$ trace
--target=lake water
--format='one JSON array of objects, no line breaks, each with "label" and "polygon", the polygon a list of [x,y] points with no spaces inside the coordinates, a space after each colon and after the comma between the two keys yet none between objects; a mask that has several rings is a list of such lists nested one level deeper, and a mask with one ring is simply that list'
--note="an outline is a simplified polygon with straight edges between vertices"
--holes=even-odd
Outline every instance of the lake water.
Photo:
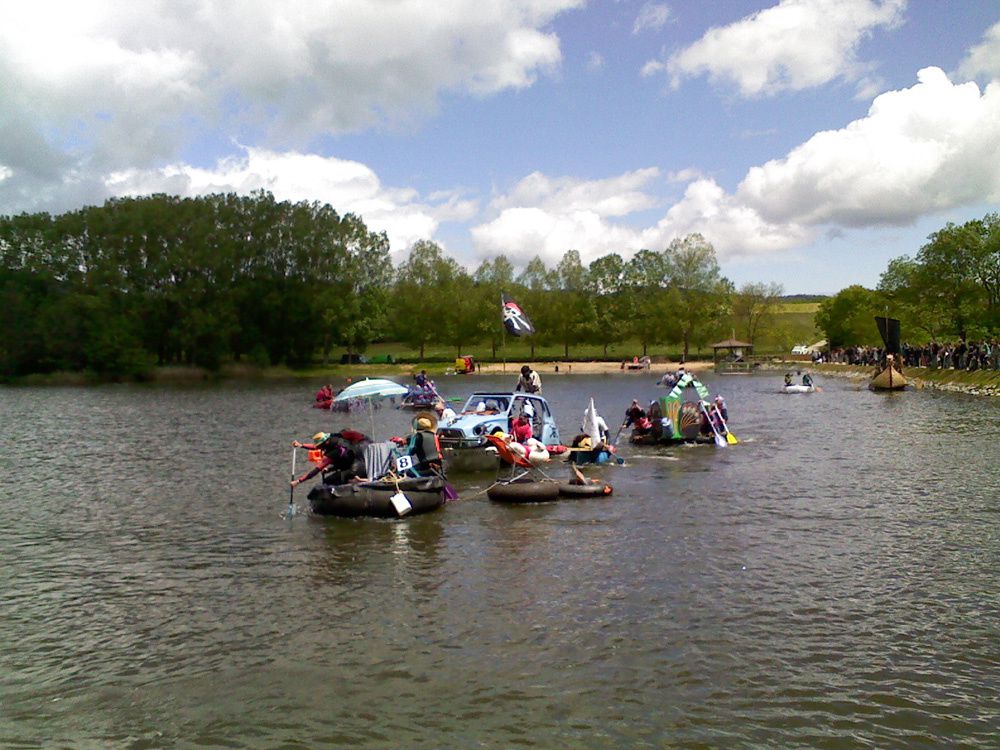
[{"label": "lake water", "polygon": [[[0,746],[7,748],[349,748],[1000,747],[1000,401],[923,391],[876,395],[847,380],[821,379],[823,394],[784,395],[775,376],[705,378],[711,389],[727,396],[736,447],[621,448],[628,464],[590,471],[614,484],[614,496],[523,507],[490,504],[483,493],[491,476],[452,477],[463,498],[432,514],[396,521],[348,521],[308,516],[305,486],[295,493],[301,513],[286,521],[292,438],[352,425],[369,432],[368,415],[333,415],[308,408],[316,384],[0,389]],[[590,395],[614,430],[633,396],[645,402],[659,393],[647,375],[542,377],[565,441],[573,437]],[[513,365],[509,377],[444,377],[437,382],[445,396],[466,396],[474,388],[512,387],[516,379]],[[377,435],[402,434],[411,415],[385,407],[374,414]]]}]

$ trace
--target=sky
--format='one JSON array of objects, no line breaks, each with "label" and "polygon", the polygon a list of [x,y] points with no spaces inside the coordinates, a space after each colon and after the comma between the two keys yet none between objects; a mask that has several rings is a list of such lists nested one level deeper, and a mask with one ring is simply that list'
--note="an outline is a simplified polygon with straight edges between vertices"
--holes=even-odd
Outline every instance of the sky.
[{"label": "sky", "polygon": [[282,200],[328,203],[339,212],[360,215],[370,230],[388,234],[394,263],[401,264],[415,241],[432,240],[469,269],[501,253],[521,267],[537,255],[552,268],[572,248],[587,263],[614,251],[627,259],[640,249],[664,250],[672,241],[698,231],[714,246],[723,274],[736,284],[777,281],[787,294],[832,294],[854,283],[874,288],[891,258],[916,254],[932,232],[1000,210],[1000,4],[989,0],[722,0],[89,0],[0,2],[0,215],[44,211],[60,213],[121,196],[269,191]]}]

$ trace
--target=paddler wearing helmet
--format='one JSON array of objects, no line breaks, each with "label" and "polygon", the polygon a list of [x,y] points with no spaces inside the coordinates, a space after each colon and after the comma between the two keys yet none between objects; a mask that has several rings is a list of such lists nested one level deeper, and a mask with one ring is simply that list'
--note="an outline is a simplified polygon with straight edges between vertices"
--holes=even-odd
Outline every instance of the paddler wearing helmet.
[{"label": "paddler wearing helmet", "polygon": [[436,432],[437,418],[433,412],[427,411],[421,411],[415,416],[412,423],[414,431],[410,437],[406,447],[407,454],[413,458],[413,470],[420,476],[443,475],[443,459]]}]

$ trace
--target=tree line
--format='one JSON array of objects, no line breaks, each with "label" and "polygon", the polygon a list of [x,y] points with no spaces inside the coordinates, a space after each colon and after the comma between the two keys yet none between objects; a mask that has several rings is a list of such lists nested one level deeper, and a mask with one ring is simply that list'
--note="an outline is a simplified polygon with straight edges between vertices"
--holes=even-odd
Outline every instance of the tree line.
[{"label": "tree line", "polygon": [[342,350],[358,354],[377,341],[399,341],[423,355],[428,345],[446,345],[461,353],[471,346],[489,347],[495,358],[501,342],[500,295],[503,290],[519,301],[537,326],[529,344],[561,346],[568,357],[574,345],[586,343],[607,347],[623,340],[637,341],[643,349],[668,343],[687,351],[732,334],[752,342],[779,307],[782,290],[778,284],[747,284],[738,289],[721,275],[713,246],[697,233],[676,239],[662,250],[641,250],[627,260],[613,252],[584,265],[577,250],[568,250],[552,269],[536,255],[519,271],[507,255],[494,256],[470,272],[431,241],[417,242],[402,265],[394,268],[387,235],[369,230],[360,218],[319,203],[278,201],[266,191],[245,196],[221,194],[186,199],[167,195],[118,199],[58,215],[35,213],[0,218],[0,377],[57,371],[89,371],[110,376],[137,376],[157,365],[190,364],[213,369],[228,361],[299,366],[329,359]]},{"label": "tree line", "polygon": [[881,345],[873,319],[875,315],[899,318],[904,341],[917,345],[935,342],[979,341],[996,338],[1000,331],[1000,214],[992,213],[957,226],[954,222],[933,233],[914,256],[903,256],[890,261],[875,290],[853,285],[822,302],[816,317],[817,326],[826,333],[831,347]]}]

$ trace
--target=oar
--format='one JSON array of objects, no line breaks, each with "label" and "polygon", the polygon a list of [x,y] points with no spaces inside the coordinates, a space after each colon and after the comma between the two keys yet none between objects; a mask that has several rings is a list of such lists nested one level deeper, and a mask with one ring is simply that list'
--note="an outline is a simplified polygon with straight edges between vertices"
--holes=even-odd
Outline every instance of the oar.
[{"label": "oar", "polygon": [[735,435],[733,435],[721,413],[721,411],[717,405],[713,403],[713,406],[723,427],[726,431],[726,439],[729,444],[736,444],[739,442]]},{"label": "oar", "polygon": [[[294,485],[290,485],[290,494],[287,517],[291,518],[294,514],[294,504],[293,500],[294,492]],[[291,476],[291,480],[295,481],[295,472],[297,449],[293,447]]]},{"label": "oar", "polygon": [[619,428],[611,444],[612,447],[616,446],[620,436],[624,428],[626,427],[628,420],[626,419]]},{"label": "oar", "polygon": [[705,401],[700,401],[699,403],[703,412],[707,419],[714,436],[715,444],[719,447],[726,447],[727,443],[726,439],[722,437],[716,428],[714,423],[705,405]]}]

